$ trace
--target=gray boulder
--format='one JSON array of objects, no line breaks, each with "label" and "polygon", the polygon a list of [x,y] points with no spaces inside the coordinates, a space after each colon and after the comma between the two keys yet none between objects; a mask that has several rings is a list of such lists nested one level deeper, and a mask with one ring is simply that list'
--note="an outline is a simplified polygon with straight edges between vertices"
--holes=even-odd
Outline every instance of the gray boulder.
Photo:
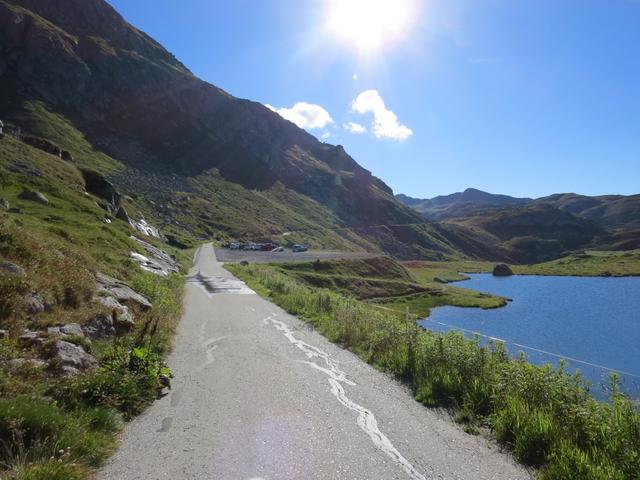
[{"label": "gray boulder", "polygon": [[68,336],[78,336],[83,337],[84,333],[81,326],[76,323],[71,323],[66,325],[53,327],[48,327],[47,331],[49,335],[57,335],[65,337]]},{"label": "gray boulder", "polygon": [[45,335],[41,332],[33,331],[26,331],[22,334],[21,334],[19,338],[19,342],[21,346],[26,347],[40,346],[44,344],[46,340]]},{"label": "gray boulder", "polygon": [[99,314],[86,324],[81,327],[85,335],[92,340],[103,340],[116,336],[116,331],[113,322],[112,316],[108,314]]},{"label": "gray boulder", "polygon": [[0,208],[5,210],[9,210],[10,208],[10,203],[7,199],[3,198],[0,198]]},{"label": "gray boulder", "polygon": [[51,357],[49,359],[49,365],[60,370],[63,374],[71,376],[86,370],[91,370],[97,368],[98,362],[93,356],[89,354],[81,347],[62,340],[58,340],[53,344]]},{"label": "gray boulder", "polygon": [[45,311],[45,306],[43,300],[37,295],[31,294],[26,297],[25,302],[25,309],[28,315],[36,315]]},{"label": "gray boulder", "polygon": [[133,236],[129,237],[140,244],[144,249],[147,255],[148,256],[142,255],[136,252],[131,252],[131,257],[138,262],[143,269],[152,273],[163,276],[179,272],[181,267],[179,263],[175,261],[172,257],[162,250],[147,242]]},{"label": "gray boulder", "polygon": [[509,266],[505,264],[499,264],[494,267],[493,271],[493,275],[501,277],[505,276],[509,276],[513,275],[513,272]]},{"label": "gray boulder", "polygon": [[6,261],[0,261],[0,274],[12,275],[21,276],[25,276],[26,274],[25,270],[20,266],[14,263]]},{"label": "gray boulder", "polygon": [[2,329],[0,329],[0,340],[4,339],[4,338],[8,337],[9,333],[8,330]]},{"label": "gray boulder", "polygon": [[18,197],[25,200],[33,201],[45,205],[51,204],[45,195],[38,191],[32,191],[28,189],[24,189]]},{"label": "gray boulder", "polygon": [[148,299],[142,295],[136,292],[126,283],[108,276],[99,272],[97,275],[97,288],[98,292],[105,293],[107,297],[112,297],[122,304],[136,304],[145,310],[149,309],[153,306]]}]

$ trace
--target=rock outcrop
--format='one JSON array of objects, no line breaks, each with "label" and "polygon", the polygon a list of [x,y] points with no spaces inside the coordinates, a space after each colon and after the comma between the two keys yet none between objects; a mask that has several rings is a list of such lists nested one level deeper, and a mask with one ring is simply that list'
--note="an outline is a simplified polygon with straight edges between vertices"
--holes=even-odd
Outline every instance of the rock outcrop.
[{"label": "rock outcrop", "polygon": [[120,194],[111,182],[106,179],[103,175],[95,171],[82,168],[81,171],[85,184],[86,191],[100,198],[105,201],[104,207],[110,214],[115,214],[119,211],[121,198]]},{"label": "rock outcrop", "polygon": [[31,136],[24,135],[20,137],[23,142],[33,147],[41,150],[60,158],[62,157],[62,149],[58,146],[48,140],[42,138]]},{"label": "rock outcrop", "polygon": [[103,297],[112,297],[122,304],[133,304],[138,306],[144,310],[150,309],[152,305],[148,299],[142,295],[134,291],[129,285],[124,282],[108,276],[102,273],[97,273],[97,288],[98,292],[104,294]]},{"label": "rock outcrop", "polygon": [[45,205],[49,205],[50,203],[47,197],[42,193],[38,191],[32,191],[26,188],[20,193],[19,198],[31,201]]},{"label": "rock outcrop", "polygon": [[25,269],[20,266],[14,263],[6,261],[0,261],[0,274],[11,275],[22,276],[26,275]]},{"label": "rock outcrop", "polygon": [[493,276],[501,276],[499,277],[509,276],[513,275],[513,272],[509,266],[505,264],[498,264],[494,267],[493,272]]},{"label": "rock outcrop", "polygon": [[170,255],[149,243],[132,236],[131,238],[141,244],[144,248],[148,256],[143,255],[136,252],[131,252],[131,257],[139,263],[142,269],[161,276],[166,276],[180,271],[180,266]]},{"label": "rock outcrop", "polygon": [[84,337],[84,332],[81,326],[77,323],[71,323],[62,326],[48,327],[47,332],[50,335],[57,335],[63,337],[72,336]]},{"label": "rock outcrop", "polygon": [[92,370],[98,367],[98,361],[81,347],[63,340],[58,340],[53,344],[49,362],[50,367],[61,372],[64,375],[70,376],[75,375],[83,371]]}]

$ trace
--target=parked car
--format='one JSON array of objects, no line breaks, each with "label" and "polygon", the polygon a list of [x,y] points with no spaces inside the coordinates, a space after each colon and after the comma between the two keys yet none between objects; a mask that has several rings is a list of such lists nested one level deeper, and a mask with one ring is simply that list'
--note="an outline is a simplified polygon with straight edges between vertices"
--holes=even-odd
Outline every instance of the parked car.
[{"label": "parked car", "polygon": [[284,252],[284,248],[280,246],[275,248],[270,252]]},{"label": "parked car", "polygon": [[294,244],[292,248],[292,252],[304,252],[308,250],[308,249],[305,245],[299,244]]},{"label": "parked car", "polygon": [[278,245],[274,243],[266,243],[260,245],[262,251],[273,251],[276,247],[277,249]]}]

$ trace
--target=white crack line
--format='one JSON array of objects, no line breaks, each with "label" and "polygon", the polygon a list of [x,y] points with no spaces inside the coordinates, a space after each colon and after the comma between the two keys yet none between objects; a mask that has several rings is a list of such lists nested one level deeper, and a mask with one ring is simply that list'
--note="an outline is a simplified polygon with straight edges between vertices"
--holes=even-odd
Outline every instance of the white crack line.
[{"label": "white crack line", "polygon": [[346,395],[342,383],[353,386],[357,385],[347,378],[345,372],[339,369],[336,362],[326,352],[295,337],[293,332],[284,322],[274,319],[272,315],[263,320],[272,323],[274,327],[283,333],[285,337],[309,358],[319,358],[325,362],[327,368],[310,361],[301,362],[328,375],[332,393],[343,406],[358,413],[357,424],[368,435],[375,446],[381,450],[397,463],[409,476],[413,480],[427,480],[394,446],[390,440],[379,429],[376,418],[371,411],[349,399]]},{"label": "white crack line", "polygon": [[222,337],[214,337],[207,340],[202,343],[202,345],[205,349],[205,352],[207,360],[197,368],[201,370],[212,364],[215,360],[213,355],[213,351],[218,348],[217,342],[221,341],[227,338],[227,335]]}]

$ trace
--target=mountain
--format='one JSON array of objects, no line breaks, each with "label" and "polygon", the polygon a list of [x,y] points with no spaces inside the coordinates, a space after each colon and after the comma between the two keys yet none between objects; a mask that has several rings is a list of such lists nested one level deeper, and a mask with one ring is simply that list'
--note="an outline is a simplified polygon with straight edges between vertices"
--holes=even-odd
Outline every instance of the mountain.
[{"label": "mountain", "polygon": [[426,218],[432,220],[444,220],[450,218],[463,217],[485,211],[509,206],[522,205],[526,204],[532,200],[528,198],[517,198],[505,195],[498,195],[489,193],[473,188],[468,188],[463,192],[459,192],[444,196],[438,196],[431,199],[417,199],[401,194],[396,195],[396,198],[405,205],[410,207],[422,214]]},{"label": "mountain", "polygon": [[571,193],[563,193],[537,199],[532,204],[548,204],[567,212],[590,220],[605,228],[625,230],[640,229],[640,194],[628,196],[616,195],[596,196],[592,197]]},{"label": "mountain", "polygon": [[[440,221],[442,226],[449,230],[456,229],[455,237],[450,240],[466,253],[492,258],[502,257],[514,262],[532,263],[557,258],[575,249],[594,248],[606,250],[628,250],[640,247],[640,195],[624,196],[620,195],[586,196],[572,193],[558,194],[536,199],[522,198],[491,194],[474,189],[468,189],[463,192],[427,199],[416,199],[400,194],[395,197],[428,219]],[[476,244],[472,247],[467,242],[473,238]]]},{"label": "mountain", "polygon": [[[390,188],[351,158],[342,147],[323,143],[261,104],[236,97],[198,78],[158,43],[128,23],[104,0],[0,0],[0,118],[13,130],[44,139],[71,153],[78,167],[94,170],[113,183],[129,212],[178,237],[269,239],[284,242],[304,241],[318,247],[403,253],[405,257],[458,255],[456,245],[435,237],[420,215],[395,199]],[[408,237],[414,244],[405,244]]]}]

